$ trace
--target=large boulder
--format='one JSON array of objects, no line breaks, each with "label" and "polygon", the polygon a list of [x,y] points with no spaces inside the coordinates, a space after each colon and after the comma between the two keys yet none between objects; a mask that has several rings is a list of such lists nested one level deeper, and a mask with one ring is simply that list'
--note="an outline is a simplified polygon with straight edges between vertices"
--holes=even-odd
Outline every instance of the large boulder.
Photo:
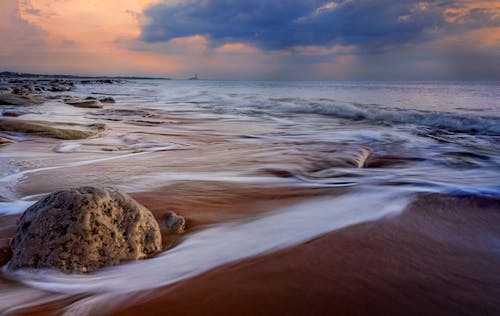
[{"label": "large boulder", "polygon": [[11,243],[11,247],[13,256],[8,265],[8,269],[28,268],[54,268],[64,272],[88,272],[107,266],[115,265],[125,261],[145,258],[161,250],[162,246],[161,235],[158,224],[150,211],[127,195],[112,188],[81,187],[52,193],[28,208],[18,221],[17,231]]}]

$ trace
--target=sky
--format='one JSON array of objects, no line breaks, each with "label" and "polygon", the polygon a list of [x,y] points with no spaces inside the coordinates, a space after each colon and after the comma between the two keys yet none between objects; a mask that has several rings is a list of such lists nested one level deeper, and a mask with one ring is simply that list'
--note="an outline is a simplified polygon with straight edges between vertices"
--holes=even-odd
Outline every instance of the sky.
[{"label": "sky", "polygon": [[155,0],[0,0],[0,71],[13,71],[34,73],[96,75],[124,75],[181,78],[192,77],[196,72],[201,78],[218,79],[339,80],[500,80],[500,0],[442,0],[428,1],[406,0]]}]

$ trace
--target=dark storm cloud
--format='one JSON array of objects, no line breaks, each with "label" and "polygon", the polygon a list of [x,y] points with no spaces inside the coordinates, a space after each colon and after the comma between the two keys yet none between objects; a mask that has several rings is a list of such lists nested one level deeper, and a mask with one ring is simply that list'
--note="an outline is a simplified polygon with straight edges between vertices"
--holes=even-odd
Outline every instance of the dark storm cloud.
[{"label": "dark storm cloud", "polygon": [[242,1],[226,0],[188,0],[171,5],[167,0],[153,5],[144,12],[148,22],[142,27],[142,39],[147,42],[159,42],[198,34],[207,36],[215,45],[233,41],[246,42],[268,50],[276,50],[305,45],[327,46],[336,43],[347,45],[355,45],[375,49],[425,40],[452,29],[479,27],[499,25],[499,19],[495,12],[484,10],[472,11],[463,16],[456,17],[461,23],[456,25],[450,22],[450,13],[444,10],[450,7],[460,8],[460,0],[446,0],[425,2],[414,0],[345,0],[341,1],[309,0],[279,0],[275,1],[263,0]]}]

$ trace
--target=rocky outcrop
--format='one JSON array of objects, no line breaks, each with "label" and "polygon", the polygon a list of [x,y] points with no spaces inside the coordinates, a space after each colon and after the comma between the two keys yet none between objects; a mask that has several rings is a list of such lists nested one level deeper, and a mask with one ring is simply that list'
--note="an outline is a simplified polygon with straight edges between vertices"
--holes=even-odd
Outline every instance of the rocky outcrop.
[{"label": "rocky outcrop", "polygon": [[111,97],[106,97],[98,99],[98,98],[91,96],[89,96],[84,99],[85,101],[92,100],[98,100],[102,103],[115,103],[116,101]]},{"label": "rocky outcrop", "polygon": [[72,123],[58,123],[42,121],[20,120],[4,119],[0,119],[0,131],[16,132],[33,134],[60,139],[65,139],[69,140],[82,139],[99,136],[103,134],[107,131],[106,125],[98,123],[87,125]]},{"label": "rocky outcrop", "polygon": [[0,105],[6,105],[25,106],[34,105],[42,103],[41,101],[30,95],[21,95],[8,93],[6,94],[0,94]]},{"label": "rocky outcrop", "polygon": [[82,187],[52,193],[27,209],[18,221],[17,231],[11,243],[12,258],[8,264],[8,269],[29,268],[53,268],[65,272],[85,272],[94,271],[100,268],[118,264],[125,261],[145,258],[161,250],[161,236],[159,226],[150,211],[127,195],[111,188]]},{"label": "rocky outcrop", "polygon": [[122,80],[116,79],[96,79],[94,80],[82,80],[81,79],[80,84],[112,84],[124,82]]},{"label": "rocky outcrop", "polygon": [[74,82],[71,80],[57,79],[55,79],[50,81],[49,86],[45,89],[52,92],[62,92],[71,91],[74,87]]}]

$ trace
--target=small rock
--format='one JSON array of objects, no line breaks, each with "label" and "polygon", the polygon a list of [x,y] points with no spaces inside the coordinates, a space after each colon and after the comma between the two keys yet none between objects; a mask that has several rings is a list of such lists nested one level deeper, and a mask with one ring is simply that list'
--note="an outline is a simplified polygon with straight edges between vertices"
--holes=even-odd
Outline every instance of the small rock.
[{"label": "small rock", "polygon": [[85,108],[101,108],[104,106],[97,100],[88,100],[86,101],[79,101],[75,102],[73,101],[69,101],[65,102],[66,104],[71,105],[76,107]]},{"label": "small rock", "polygon": [[166,226],[170,232],[178,234],[180,234],[184,233],[185,229],[185,221],[184,217],[177,215],[176,213],[172,211],[168,211],[165,215],[164,217]]},{"label": "small rock", "polygon": [[8,269],[29,268],[53,268],[65,272],[89,272],[104,267],[118,264],[125,261],[145,258],[161,250],[162,244],[159,226],[150,211],[127,195],[113,188],[82,187],[75,189],[63,190],[50,194],[27,209],[18,221],[17,231],[11,243],[12,258],[8,264]]},{"label": "small rock", "polygon": [[99,100],[102,103],[115,103],[116,101],[111,97],[106,97]]}]

